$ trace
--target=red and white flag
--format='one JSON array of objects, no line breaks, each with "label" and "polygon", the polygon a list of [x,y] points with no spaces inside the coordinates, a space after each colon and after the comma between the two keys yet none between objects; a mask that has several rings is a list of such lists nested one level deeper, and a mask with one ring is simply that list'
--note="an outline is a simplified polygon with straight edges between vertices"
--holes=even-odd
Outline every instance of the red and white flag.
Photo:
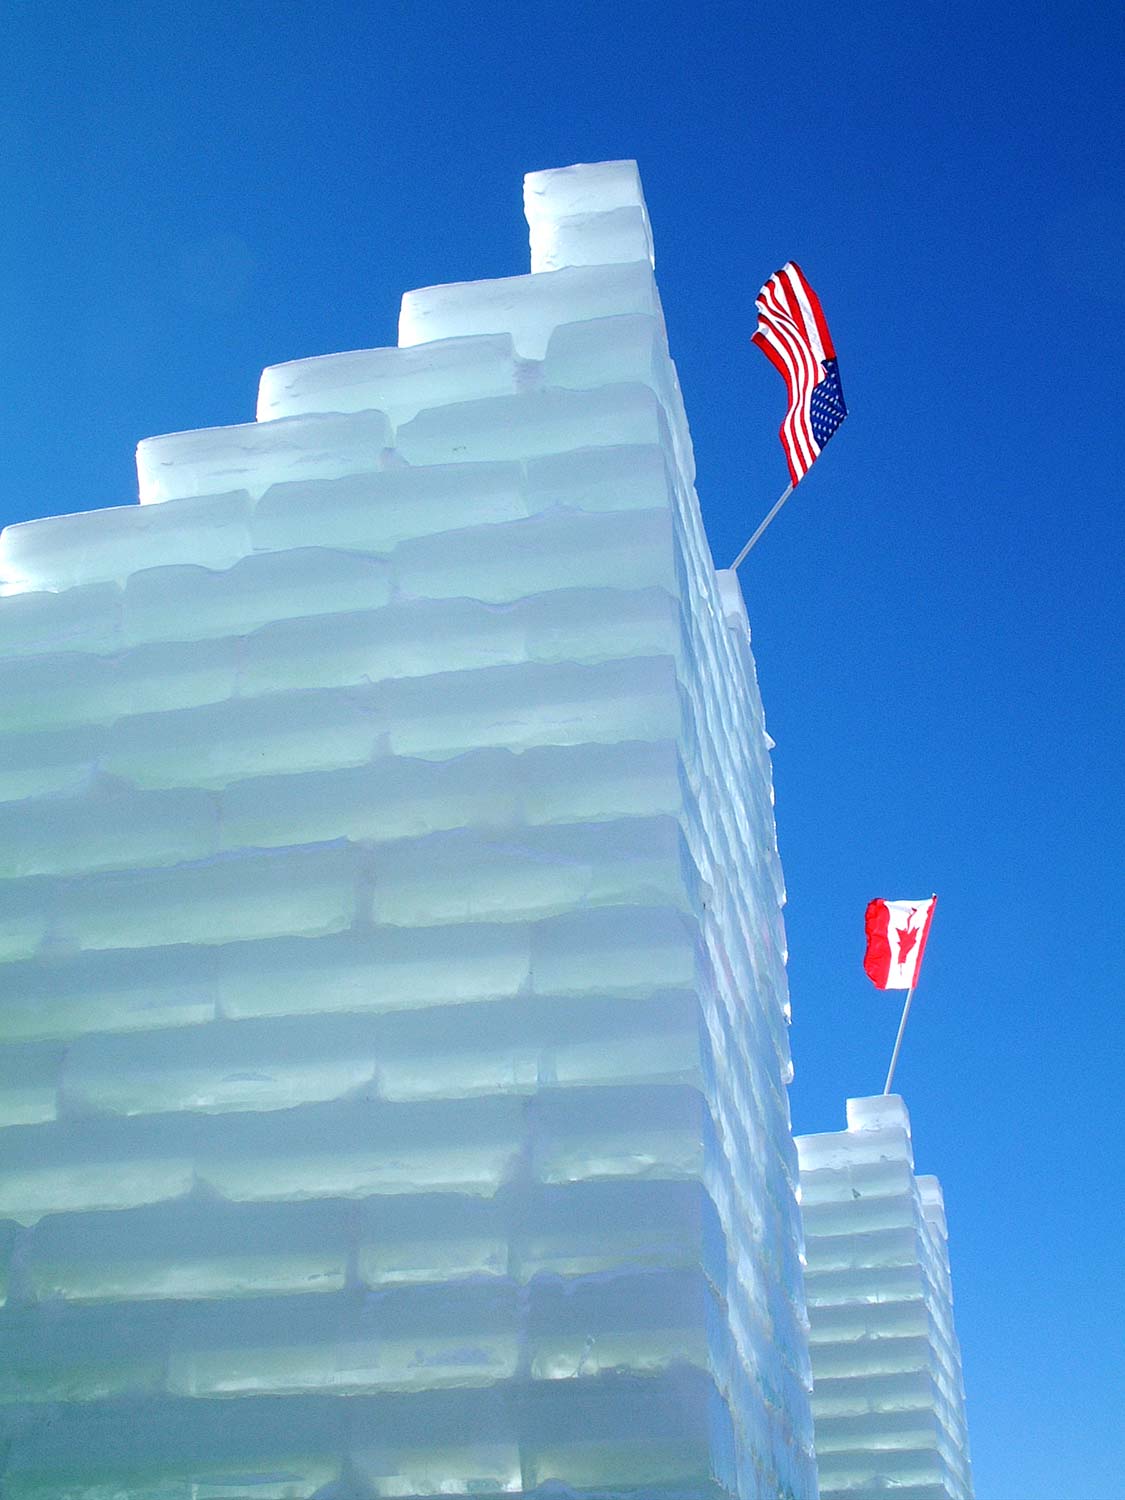
[{"label": "red and white flag", "polygon": [[797,264],[789,261],[763,285],[756,300],[759,323],[751,341],[759,347],[782,376],[788,389],[789,407],[779,432],[794,487],[801,480],[847,415],[833,343],[819,299]]},{"label": "red and white flag", "polygon": [[913,989],[917,984],[937,896],[915,901],[878,899],[870,901],[866,909],[866,950],[863,967],[874,985],[881,989]]}]

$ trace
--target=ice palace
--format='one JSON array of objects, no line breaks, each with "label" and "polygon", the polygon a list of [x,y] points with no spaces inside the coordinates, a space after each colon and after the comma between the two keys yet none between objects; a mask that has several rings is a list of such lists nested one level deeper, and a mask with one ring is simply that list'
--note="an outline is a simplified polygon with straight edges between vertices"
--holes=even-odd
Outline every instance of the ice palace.
[{"label": "ice palace", "polygon": [[[138,447],[140,504],[10,526],[0,540],[0,1162],[0,1491],[7,1500],[364,1500],[442,1495],[814,1500],[817,1492],[795,1149],[790,1130],[785,951],[766,733],[737,578],[714,570],[696,499],[690,438],[654,281],[651,232],[633,162],[532,173],[525,182],[532,274],[406,293],[398,346],[297,361],[263,372],[256,423],[149,439]],[[964,1500],[963,1491],[913,1487],[900,1500]]]}]

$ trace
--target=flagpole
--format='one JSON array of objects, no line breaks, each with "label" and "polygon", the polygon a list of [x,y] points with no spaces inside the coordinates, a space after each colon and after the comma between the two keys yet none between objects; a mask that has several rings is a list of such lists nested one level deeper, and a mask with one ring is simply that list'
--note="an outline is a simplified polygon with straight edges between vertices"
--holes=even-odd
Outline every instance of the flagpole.
[{"label": "flagpole", "polygon": [[[883,1092],[884,1096],[889,1094],[903,1039],[904,1033],[924,954],[919,952],[914,973],[915,977],[914,982],[909,988],[902,1015]],[[931,917],[937,898],[936,891],[931,896]],[[928,920],[926,930],[928,933]],[[923,950],[925,945],[923,938]]]},{"label": "flagpole", "polygon": [[737,570],[741,563],[763,534],[794,490],[794,484],[791,483],[776,502],[772,508],[742,549],[731,565],[731,571]]},{"label": "flagpole", "polygon": [[912,985],[909,989],[905,1003],[883,1092],[884,1096],[890,1094],[892,1081],[900,1051],[911,1005],[916,986]]}]

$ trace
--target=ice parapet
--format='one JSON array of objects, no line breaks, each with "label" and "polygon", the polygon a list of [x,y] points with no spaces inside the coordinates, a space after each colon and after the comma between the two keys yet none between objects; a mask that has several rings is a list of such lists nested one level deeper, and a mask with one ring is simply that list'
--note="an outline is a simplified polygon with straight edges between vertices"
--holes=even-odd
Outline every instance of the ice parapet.
[{"label": "ice parapet", "polygon": [[567,266],[594,265],[645,260],[654,265],[651,230],[635,161],[618,161],[528,173],[524,181],[524,207],[530,230],[531,268],[533,273],[557,270]]},{"label": "ice parapet", "polygon": [[13,1500],[462,1495],[548,1495],[813,1500],[815,1484],[788,1078],[787,1001],[767,745],[738,580],[715,576],[692,487],[691,445],[653,277],[648,222],[634,164],[607,163],[528,178],[533,275],[406,294],[400,347],[293,361],[262,374],[257,423],[146,440],[137,454],[144,505],[10,527],[0,543],[0,1160],[0,1490]]},{"label": "ice parapet", "polygon": [[880,1500],[890,1489],[924,1500],[973,1500],[960,1354],[954,1327],[944,1207],[937,1178],[915,1176],[909,1117],[900,1097],[892,1095],[848,1100],[845,1132],[798,1137],[806,1253],[817,1462],[823,1500]]}]

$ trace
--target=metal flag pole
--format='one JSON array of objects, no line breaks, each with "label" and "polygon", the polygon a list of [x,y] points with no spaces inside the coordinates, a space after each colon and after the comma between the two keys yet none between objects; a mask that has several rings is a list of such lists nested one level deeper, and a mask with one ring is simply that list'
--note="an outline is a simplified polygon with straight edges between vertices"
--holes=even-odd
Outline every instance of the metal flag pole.
[{"label": "metal flag pole", "polygon": [[883,1093],[885,1096],[890,1093],[893,1078],[902,1043],[908,1016],[916,986],[912,985],[909,990],[906,998]]},{"label": "metal flag pole", "polygon": [[[894,1074],[901,1048],[908,1017],[916,987],[923,954],[919,954],[915,974],[915,982],[909,988],[903,1010],[886,1080],[883,1092],[884,1096],[890,1093]],[[936,892],[931,895],[931,903],[936,903]]]},{"label": "metal flag pole", "polygon": [[763,534],[794,490],[794,484],[791,483],[776,502],[765,518],[741,550],[731,565],[731,571],[737,570],[741,563]]}]

